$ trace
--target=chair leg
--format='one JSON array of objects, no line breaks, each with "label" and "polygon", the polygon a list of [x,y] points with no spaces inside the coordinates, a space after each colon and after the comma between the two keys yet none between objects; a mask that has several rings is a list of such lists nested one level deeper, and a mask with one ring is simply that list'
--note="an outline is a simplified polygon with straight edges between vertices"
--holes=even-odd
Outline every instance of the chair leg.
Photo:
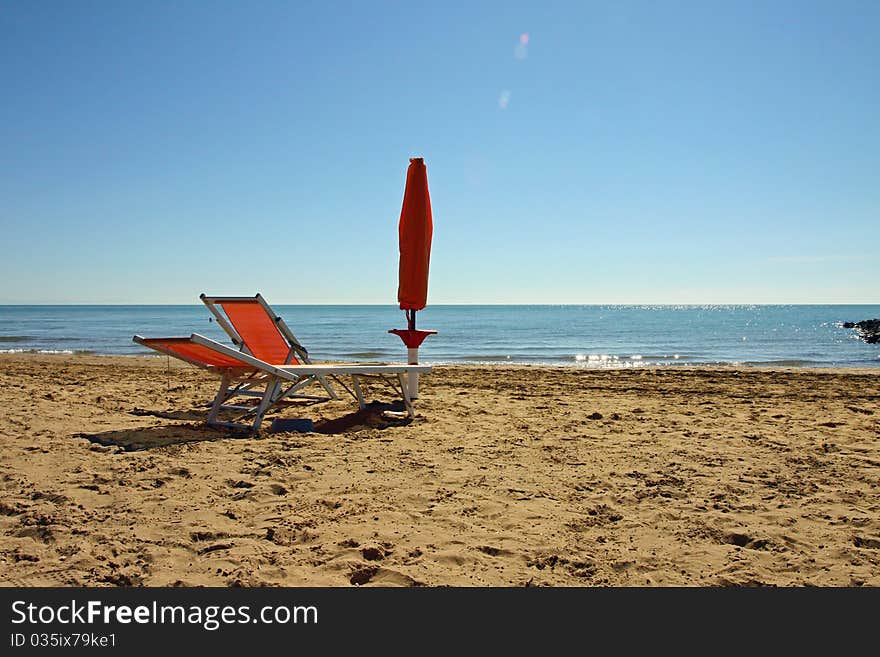
[{"label": "chair leg", "polygon": [[228,397],[228,392],[231,378],[228,373],[224,373],[221,378],[220,386],[213,402],[207,418],[207,424],[212,424],[216,423],[217,418],[223,404]]},{"label": "chair leg", "polygon": [[358,375],[352,374],[352,378],[353,386],[358,404],[360,409],[364,409],[366,407],[366,403],[363,394],[359,381]]},{"label": "chair leg", "polygon": [[330,385],[325,376],[321,375],[316,375],[315,379],[316,378],[325,389],[332,400],[338,400],[339,398],[335,391]]},{"label": "chair leg", "polygon": [[267,384],[265,393],[255,413],[253,424],[253,432],[258,431],[265,413],[277,400],[278,391],[280,387],[280,382],[277,377],[273,377]]},{"label": "chair leg", "polygon": [[410,418],[415,418],[414,408],[410,396],[410,390],[408,376],[406,373],[397,374],[399,383],[400,383],[403,400]]}]

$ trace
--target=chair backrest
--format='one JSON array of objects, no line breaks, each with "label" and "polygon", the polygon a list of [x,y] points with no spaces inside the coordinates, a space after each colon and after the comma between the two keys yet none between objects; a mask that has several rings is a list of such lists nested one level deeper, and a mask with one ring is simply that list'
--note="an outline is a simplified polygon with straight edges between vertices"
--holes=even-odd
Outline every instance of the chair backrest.
[{"label": "chair backrest", "polygon": [[259,294],[254,297],[209,297],[204,294],[200,297],[236,345],[255,357],[271,364],[298,364],[302,362],[308,363],[307,354],[281,319],[274,312]]}]

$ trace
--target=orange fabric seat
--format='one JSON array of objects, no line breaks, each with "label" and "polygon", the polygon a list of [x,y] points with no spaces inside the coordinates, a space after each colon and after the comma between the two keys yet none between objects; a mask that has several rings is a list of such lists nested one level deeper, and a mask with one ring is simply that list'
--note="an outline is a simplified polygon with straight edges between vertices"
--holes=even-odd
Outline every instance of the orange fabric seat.
[{"label": "orange fabric seat", "polygon": [[257,299],[237,300],[219,299],[215,303],[222,308],[228,319],[250,353],[263,361],[274,364],[297,364],[301,362],[292,354],[290,345],[271,316],[266,311]]},{"label": "orange fabric seat", "polygon": [[141,340],[142,345],[152,348],[161,347],[161,350],[170,351],[188,361],[196,361],[201,364],[218,368],[232,368],[253,369],[253,367],[237,359],[195,343],[189,337],[176,337],[172,338],[146,338]]}]

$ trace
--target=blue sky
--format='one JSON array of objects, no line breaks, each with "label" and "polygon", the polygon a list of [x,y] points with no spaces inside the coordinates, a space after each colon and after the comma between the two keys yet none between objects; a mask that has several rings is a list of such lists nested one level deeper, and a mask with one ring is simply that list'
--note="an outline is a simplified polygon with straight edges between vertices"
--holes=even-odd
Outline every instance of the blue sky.
[{"label": "blue sky", "polygon": [[0,303],[197,303],[197,294],[263,294],[273,303],[396,303],[397,226],[409,157],[425,157],[435,215],[428,303],[878,303],[880,190],[880,2],[588,2],[40,2],[0,1],[0,282]]}]

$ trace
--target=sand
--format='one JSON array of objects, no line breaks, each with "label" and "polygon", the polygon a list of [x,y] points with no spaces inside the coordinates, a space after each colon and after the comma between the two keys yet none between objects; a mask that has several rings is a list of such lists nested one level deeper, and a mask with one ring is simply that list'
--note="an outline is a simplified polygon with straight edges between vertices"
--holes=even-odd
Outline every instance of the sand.
[{"label": "sand", "polygon": [[[568,368],[447,366],[423,377],[415,422],[382,419],[382,403],[360,414],[352,400],[286,407],[282,417],[312,419],[323,433],[267,433],[242,437],[202,425],[217,380],[207,373],[157,357],[38,356],[0,355],[0,584],[7,586],[376,586],[880,586],[880,370],[649,369],[594,371]],[[386,403],[393,395],[375,386],[368,397]]]}]

